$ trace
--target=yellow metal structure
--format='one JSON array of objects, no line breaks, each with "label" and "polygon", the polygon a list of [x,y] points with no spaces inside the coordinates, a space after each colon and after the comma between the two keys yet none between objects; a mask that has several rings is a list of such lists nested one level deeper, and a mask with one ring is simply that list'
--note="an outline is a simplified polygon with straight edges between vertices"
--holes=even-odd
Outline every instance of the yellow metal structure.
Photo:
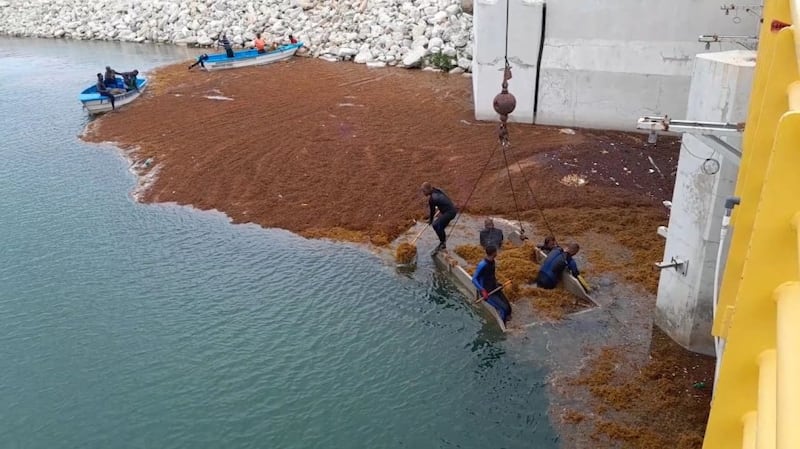
[{"label": "yellow metal structure", "polygon": [[754,81],[743,141],[743,153],[736,188],[741,203],[732,216],[733,235],[721,287],[718,309],[712,333],[726,341],[705,437],[703,449],[755,448],[760,449],[800,449],[800,281],[800,174],[800,77],[797,72],[800,55],[800,0],[765,0]]}]

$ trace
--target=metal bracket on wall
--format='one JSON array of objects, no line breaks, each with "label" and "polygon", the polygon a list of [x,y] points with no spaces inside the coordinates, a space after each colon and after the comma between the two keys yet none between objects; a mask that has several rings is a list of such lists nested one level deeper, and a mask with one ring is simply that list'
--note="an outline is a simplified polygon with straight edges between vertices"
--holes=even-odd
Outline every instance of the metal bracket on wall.
[{"label": "metal bracket on wall", "polygon": [[682,120],[673,120],[666,116],[644,116],[637,120],[637,129],[650,131],[651,136],[655,136],[659,132],[665,132],[688,133],[696,136],[711,148],[733,158],[737,161],[741,159],[741,151],[723,140],[722,137],[741,137],[745,124],[739,123],[710,122]]},{"label": "metal bracket on wall", "polygon": [[758,42],[758,36],[736,35],[719,35],[713,34],[711,35],[700,35],[698,38],[698,42],[705,44],[705,49],[710,50],[711,43],[719,43],[727,41],[737,42],[744,47],[750,50],[753,50],[755,46]]},{"label": "metal bracket on wall", "polygon": [[673,268],[681,274],[681,275],[686,276],[688,271],[688,267],[689,261],[680,259],[681,258],[672,257],[670,262],[655,262],[655,267],[661,270],[668,268]]}]

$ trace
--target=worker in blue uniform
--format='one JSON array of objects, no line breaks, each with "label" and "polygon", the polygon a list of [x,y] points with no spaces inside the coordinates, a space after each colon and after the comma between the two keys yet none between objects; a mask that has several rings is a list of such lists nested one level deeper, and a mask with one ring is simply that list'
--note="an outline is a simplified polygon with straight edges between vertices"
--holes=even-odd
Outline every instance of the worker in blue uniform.
[{"label": "worker in blue uniform", "polygon": [[538,287],[546,289],[554,289],[561,279],[565,268],[569,270],[572,275],[576,277],[580,275],[577,265],[573,258],[578,252],[580,248],[577,243],[569,243],[565,249],[561,247],[557,247],[551,250],[542,264],[536,279],[536,283]]},{"label": "worker in blue uniform", "polygon": [[[446,249],[446,237],[445,229],[452,219],[456,217],[458,209],[446,194],[441,190],[432,186],[429,182],[424,182],[421,187],[422,193],[428,197],[429,209],[429,223],[433,228],[439,239],[440,243],[436,250],[442,250]],[[438,209],[439,215],[434,220],[436,209]]]},{"label": "worker in blue uniform", "polygon": [[495,258],[497,254],[497,247],[490,245],[485,248],[486,257],[479,262],[472,277],[472,282],[482,298],[495,308],[503,322],[507,323],[511,318],[512,309],[510,304],[502,290],[493,291],[499,287],[496,277],[495,270]]}]

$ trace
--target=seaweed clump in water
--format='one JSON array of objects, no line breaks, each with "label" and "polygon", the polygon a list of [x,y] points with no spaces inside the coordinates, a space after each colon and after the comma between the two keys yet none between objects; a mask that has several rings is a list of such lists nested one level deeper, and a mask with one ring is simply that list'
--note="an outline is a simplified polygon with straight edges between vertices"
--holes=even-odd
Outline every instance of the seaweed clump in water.
[{"label": "seaweed clump in water", "polygon": [[412,262],[415,258],[417,254],[417,250],[416,246],[406,242],[403,242],[397,246],[395,257],[397,262],[401,264],[408,264]]}]

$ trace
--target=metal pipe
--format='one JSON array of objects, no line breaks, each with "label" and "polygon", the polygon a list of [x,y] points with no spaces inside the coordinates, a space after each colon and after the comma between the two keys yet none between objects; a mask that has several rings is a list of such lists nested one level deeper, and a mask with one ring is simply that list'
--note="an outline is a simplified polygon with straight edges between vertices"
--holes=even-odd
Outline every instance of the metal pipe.
[{"label": "metal pipe", "polygon": [[[720,271],[724,248],[733,210],[741,201],[739,197],[728,197],[725,202],[725,211],[721,225],[719,243],[715,265],[713,292],[713,297],[712,319],[716,320],[719,296]],[[720,337],[714,337],[716,361],[715,366],[714,389],[712,395],[715,393],[721,367],[725,341]]]},{"label": "metal pipe", "polygon": [[546,32],[547,4],[546,1],[542,3],[542,11],[541,30],[539,47],[537,57],[537,61],[535,79],[534,104],[533,109],[533,124],[537,123],[537,118],[539,102],[540,84],[541,66],[543,58],[543,54],[545,45]]},{"label": "metal pipe", "polygon": [[701,35],[697,38],[699,42],[718,42],[722,40],[757,40],[758,38],[757,36],[739,35]]},{"label": "metal pipe", "polygon": [[758,358],[759,371],[757,427],[756,444],[756,449],[775,449],[776,445],[776,398],[777,394],[776,387],[776,353],[775,349],[770,349],[762,352]]},{"label": "metal pipe", "polygon": [[751,411],[744,415],[742,419],[743,423],[743,434],[742,449],[756,449],[757,418],[757,412]]}]

